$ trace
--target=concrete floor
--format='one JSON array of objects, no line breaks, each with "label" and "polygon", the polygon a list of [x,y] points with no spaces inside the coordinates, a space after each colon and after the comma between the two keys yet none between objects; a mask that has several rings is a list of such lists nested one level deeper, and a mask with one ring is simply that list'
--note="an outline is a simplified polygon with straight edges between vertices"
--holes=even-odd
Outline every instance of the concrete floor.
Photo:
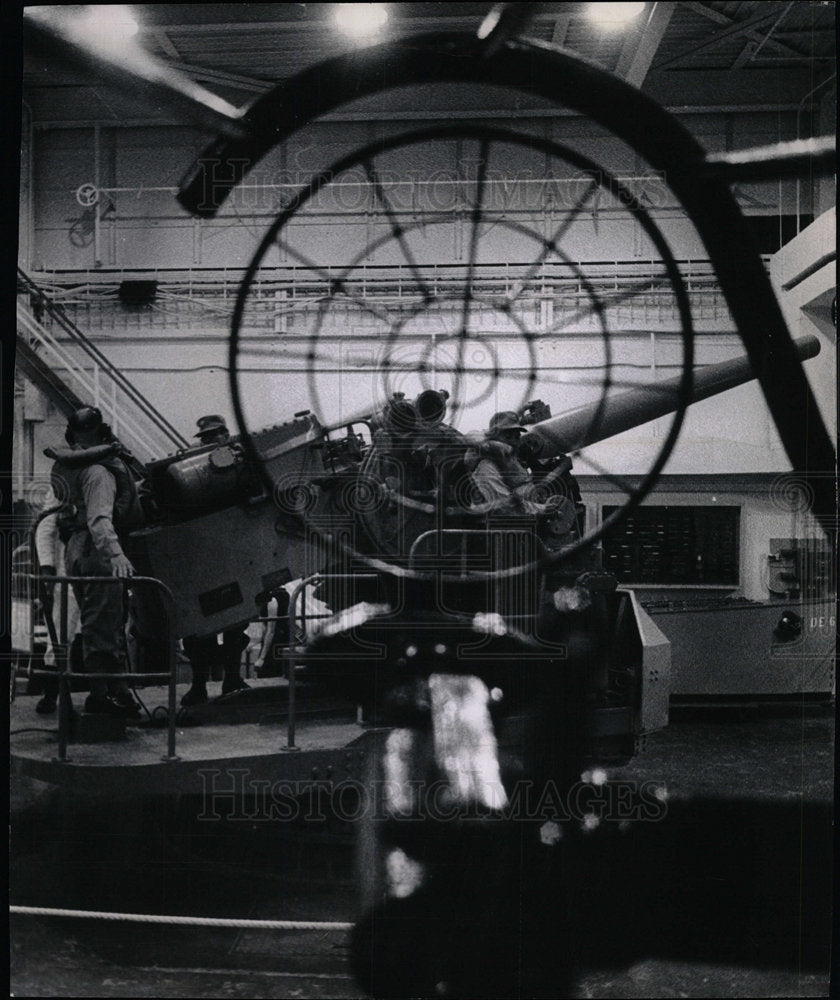
[{"label": "concrete floor", "polygon": [[[829,995],[834,718],[831,710],[772,718],[673,720],[629,766],[608,772],[609,785],[630,781],[661,791],[662,812],[652,822],[604,822],[581,842],[573,897],[574,935],[561,943],[578,957],[574,997],[820,997]],[[354,920],[357,910],[351,831],[344,828],[281,830],[257,823],[202,828],[191,819],[188,802],[68,801],[65,794],[23,778],[12,785],[11,902],[22,905],[272,919]],[[13,915],[10,924],[10,995],[117,997],[364,997],[348,970],[346,932],[206,929]]]}]

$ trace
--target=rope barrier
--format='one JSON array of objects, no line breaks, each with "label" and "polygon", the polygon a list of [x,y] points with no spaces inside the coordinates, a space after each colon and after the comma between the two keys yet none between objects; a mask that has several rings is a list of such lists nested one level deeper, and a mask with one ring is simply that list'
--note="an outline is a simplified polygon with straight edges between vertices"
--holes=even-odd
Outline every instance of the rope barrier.
[{"label": "rope barrier", "polygon": [[319,921],[265,920],[141,914],[64,909],[47,907],[9,906],[9,912],[15,914],[122,921],[129,922],[231,928],[254,928],[268,930],[318,930],[349,931],[355,926],[351,922]]}]

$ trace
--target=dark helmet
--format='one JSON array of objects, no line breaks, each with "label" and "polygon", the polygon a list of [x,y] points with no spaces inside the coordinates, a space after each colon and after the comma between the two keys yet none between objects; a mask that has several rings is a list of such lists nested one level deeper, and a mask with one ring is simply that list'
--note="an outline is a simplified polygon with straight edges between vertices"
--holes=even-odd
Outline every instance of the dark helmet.
[{"label": "dark helmet", "polygon": [[518,431],[523,433],[527,431],[526,427],[522,425],[517,414],[512,411],[504,411],[496,414],[491,418],[487,432],[487,436],[492,438],[501,432],[512,430]]},{"label": "dark helmet", "polygon": [[84,406],[76,410],[69,418],[64,438],[70,443],[74,443],[76,433],[100,430],[104,427],[102,414],[98,407]]},{"label": "dark helmet", "polygon": [[222,431],[228,434],[228,428],[224,419],[221,415],[214,415],[201,416],[197,421],[198,431],[194,437],[204,438],[204,436]]}]

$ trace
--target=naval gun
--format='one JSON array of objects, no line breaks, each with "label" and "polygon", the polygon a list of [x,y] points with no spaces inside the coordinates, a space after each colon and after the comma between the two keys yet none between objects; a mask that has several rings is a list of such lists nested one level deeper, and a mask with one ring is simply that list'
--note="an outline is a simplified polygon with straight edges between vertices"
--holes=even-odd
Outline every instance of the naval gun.
[{"label": "naval gun", "polygon": [[[289,582],[319,573],[340,561],[340,548],[348,549],[375,568],[406,566],[410,549],[420,535],[440,527],[473,529],[479,526],[462,461],[471,440],[446,422],[447,394],[427,389],[412,400],[397,394],[381,408],[327,428],[309,411],[298,412],[290,421],[231,438],[224,443],[186,449],[149,464],[142,492],[147,524],[131,534],[131,551],[143,571],[163,581],[173,594],[178,637],[209,635],[251,620],[266,596]],[[701,400],[748,382],[756,377],[747,358],[740,357],[695,370],[690,400],[684,400],[684,383],[678,378],[639,388],[531,424],[522,439],[522,454],[535,461],[572,452],[669,413],[685,403]],[[814,358],[820,348],[816,337],[805,337],[796,342],[800,359]],[[596,539],[592,536],[581,539],[584,546]]]},{"label": "naval gun", "polygon": [[[682,376],[636,388],[613,396],[603,405],[583,406],[554,417],[548,417],[533,424],[519,446],[530,457],[543,458],[584,448],[650,421],[673,413],[679,406],[696,403],[753,380],[756,376],[750,360],[745,356],[698,368],[694,371],[688,400],[683,401],[684,388]],[[820,352],[819,340],[812,335],[794,341],[801,362],[814,357]]]},{"label": "naval gun", "polygon": [[[569,974],[556,931],[574,907],[567,887],[588,855],[585,841],[604,820],[657,820],[666,814],[665,789],[609,782],[605,767],[622,767],[637,753],[646,735],[668,725],[671,644],[633,594],[601,571],[591,587],[586,574],[577,579],[588,600],[561,610],[546,590],[527,595],[520,579],[508,594],[508,610],[488,603],[461,614],[419,586],[400,607],[362,604],[328,624],[306,645],[306,678],[360,705],[381,734],[378,756],[370,760],[364,786],[370,797],[358,826],[362,912],[352,933],[349,956],[357,978],[371,996],[514,996],[531,972],[551,985],[521,995],[568,995],[555,985]],[[545,417],[545,407],[529,403],[529,414],[543,415],[524,434],[522,454],[527,461],[550,461],[671,412],[686,403],[684,378],[638,389],[556,417]],[[755,376],[747,359],[738,358],[694,372],[691,400],[705,399],[750,381]],[[492,943],[493,979],[476,990],[473,967],[485,957],[472,955],[469,970],[462,962],[464,928]],[[819,353],[817,338],[805,338],[796,345],[802,361]],[[556,845],[558,863],[550,868],[547,847]]]},{"label": "naval gun", "polygon": [[[443,422],[448,394],[429,389],[410,401],[397,392],[381,409],[360,415],[339,426],[324,427],[310,411],[299,411],[292,420],[243,435],[232,436],[223,443],[196,445],[147,464],[140,490],[146,525],[131,534],[129,547],[137,567],[163,581],[173,594],[178,637],[210,635],[251,620],[267,597],[284,585],[322,570],[331,559],[318,540],[326,528],[338,528],[366,510],[363,495],[370,487],[374,465],[387,450],[396,466],[378,464],[378,474],[406,472],[415,479],[423,473],[413,455],[421,439],[427,440]],[[426,475],[423,485],[427,495],[434,485]]]}]

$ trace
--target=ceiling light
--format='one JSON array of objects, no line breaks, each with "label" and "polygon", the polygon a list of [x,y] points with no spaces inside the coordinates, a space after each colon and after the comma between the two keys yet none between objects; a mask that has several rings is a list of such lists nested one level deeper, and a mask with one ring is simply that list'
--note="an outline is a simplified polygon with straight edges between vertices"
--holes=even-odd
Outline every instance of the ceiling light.
[{"label": "ceiling light", "polygon": [[121,44],[137,34],[139,26],[129,7],[122,5],[89,5],[84,9],[83,26],[85,32],[98,43],[112,46]]},{"label": "ceiling light", "polygon": [[641,14],[645,7],[645,2],[597,2],[589,4],[587,12],[590,19],[599,24],[608,27],[617,27],[628,23]]},{"label": "ceiling light", "polygon": [[349,3],[337,5],[334,15],[335,24],[343,33],[352,38],[359,39],[372,36],[382,29],[388,20],[388,12],[383,4],[373,3]]}]

